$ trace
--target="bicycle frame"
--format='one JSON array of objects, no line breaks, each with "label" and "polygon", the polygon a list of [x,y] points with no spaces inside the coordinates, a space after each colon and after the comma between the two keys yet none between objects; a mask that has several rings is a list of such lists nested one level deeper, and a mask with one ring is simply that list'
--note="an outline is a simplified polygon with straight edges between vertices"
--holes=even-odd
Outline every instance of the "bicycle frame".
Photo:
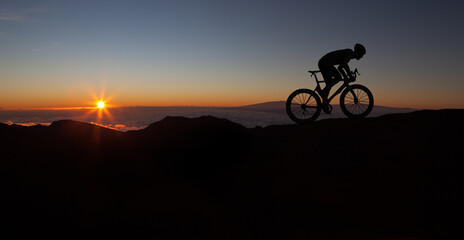
[{"label": "bicycle frame", "polygon": [[[328,104],[339,94],[347,87],[352,94],[354,98],[355,103],[359,102],[358,101],[357,97],[352,90],[347,80],[345,79],[343,79],[343,85],[339,87],[337,91],[335,91],[335,93],[327,99],[327,104]],[[320,95],[319,91],[321,91],[320,83],[325,83],[325,81],[323,79],[322,81],[318,80],[316,73],[320,73],[320,71],[307,71],[310,73],[312,78],[314,75],[317,85],[317,86],[314,91],[318,93]],[[357,69],[355,69],[354,74],[355,79],[356,81],[356,76],[360,74],[359,73]],[[322,99],[323,101],[325,100],[323,99]]]},{"label": "bicycle frame", "polygon": [[[330,103],[333,99],[334,98],[339,94],[346,88],[347,88],[352,92],[350,85],[344,80],[344,81],[343,85],[339,87],[337,91],[329,98],[328,99],[328,103]],[[354,101],[357,102],[356,96],[353,92],[352,94],[355,99]]]},{"label": "bicycle frame", "polygon": [[287,99],[286,104],[286,112],[290,119],[299,124],[306,124],[312,122],[318,118],[322,111],[327,114],[331,114],[333,109],[330,103],[336,96],[340,96],[340,108],[344,114],[350,118],[364,118],[371,112],[374,105],[374,100],[371,91],[365,86],[358,84],[350,84],[351,82],[355,82],[359,73],[356,68],[355,71],[348,73],[349,75],[339,81],[343,81],[333,93],[326,96],[326,92],[321,89],[321,83],[326,81],[319,80],[319,76],[316,75],[322,71],[309,71],[312,78],[314,75],[317,84],[316,88],[312,90],[305,88],[298,89],[292,92]]}]

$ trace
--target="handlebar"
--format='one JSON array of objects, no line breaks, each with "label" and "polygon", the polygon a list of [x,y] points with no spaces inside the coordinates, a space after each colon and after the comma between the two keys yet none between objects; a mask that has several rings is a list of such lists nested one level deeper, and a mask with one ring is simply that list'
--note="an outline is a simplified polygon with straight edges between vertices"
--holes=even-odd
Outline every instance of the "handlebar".
[{"label": "handlebar", "polygon": [[[357,78],[358,74],[359,76],[361,75],[356,67],[355,70],[351,72],[351,75],[353,79],[351,80],[353,81]],[[317,79],[316,73],[320,73],[321,71],[319,70],[315,70],[317,71],[307,71],[312,74],[310,75],[312,76],[316,76],[316,81]]]},{"label": "handlebar", "polygon": [[347,78],[351,81],[355,81],[358,75],[361,75],[358,70],[357,67],[355,70],[351,72],[351,74],[350,78]]},{"label": "handlebar", "polygon": [[[355,76],[360,75],[361,75],[358,70],[357,68],[351,73],[355,75]],[[321,72],[320,70],[315,70],[317,71],[308,71],[309,73],[314,74]]]}]

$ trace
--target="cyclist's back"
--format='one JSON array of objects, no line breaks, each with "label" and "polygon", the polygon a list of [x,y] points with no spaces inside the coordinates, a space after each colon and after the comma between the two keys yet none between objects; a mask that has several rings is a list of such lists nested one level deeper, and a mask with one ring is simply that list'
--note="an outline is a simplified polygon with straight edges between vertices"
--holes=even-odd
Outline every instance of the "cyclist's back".
[{"label": "cyclist's back", "polygon": [[339,50],[328,53],[319,60],[318,66],[324,79],[328,85],[332,85],[342,79],[342,77],[335,67],[335,65],[339,65],[340,67],[344,67],[348,66],[348,62],[350,61],[352,57],[354,52],[350,49],[345,49],[343,50]]},{"label": "cyclist's back", "polygon": [[320,59],[320,63],[321,62],[332,65],[332,66],[337,65],[344,64],[348,63],[352,56],[354,52],[353,50],[349,49],[345,49],[343,50],[339,50],[328,53]]}]

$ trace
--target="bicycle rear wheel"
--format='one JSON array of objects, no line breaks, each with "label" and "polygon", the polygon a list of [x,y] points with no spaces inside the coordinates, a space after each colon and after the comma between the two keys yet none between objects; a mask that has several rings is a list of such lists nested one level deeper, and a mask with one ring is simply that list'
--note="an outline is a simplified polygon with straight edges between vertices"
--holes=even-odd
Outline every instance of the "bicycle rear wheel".
[{"label": "bicycle rear wheel", "polygon": [[293,92],[288,98],[286,102],[286,110],[289,117],[295,122],[299,124],[304,124],[309,123],[315,120],[319,115],[321,111],[321,101],[318,95],[314,91],[307,89],[300,89]]},{"label": "bicycle rear wheel", "polygon": [[364,86],[356,84],[357,85],[351,85],[351,90],[347,88],[343,91],[340,97],[340,106],[344,114],[351,118],[363,118],[367,116],[372,110],[374,105],[374,101],[373,96],[369,89]]}]

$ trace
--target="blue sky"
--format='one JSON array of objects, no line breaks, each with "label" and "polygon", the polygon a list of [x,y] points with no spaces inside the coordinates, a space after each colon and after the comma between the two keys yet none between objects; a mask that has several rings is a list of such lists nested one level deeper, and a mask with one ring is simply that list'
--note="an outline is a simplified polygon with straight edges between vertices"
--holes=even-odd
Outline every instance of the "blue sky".
[{"label": "blue sky", "polygon": [[460,25],[464,20],[464,3],[460,1],[273,1],[83,1],[0,1],[0,108],[58,107],[83,106],[92,101],[92,96],[103,92],[116,105],[238,105],[285,99],[296,88],[314,88],[314,82],[305,71],[316,68],[318,59],[329,51],[353,47],[358,41],[367,47],[367,55],[360,61],[353,60],[350,65],[358,67],[362,75],[358,81],[372,89],[377,104],[399,107],[436,108],[464,108],[464,98],[461,93],[464,88],[461,73],[464,63],[464,31]]}]

